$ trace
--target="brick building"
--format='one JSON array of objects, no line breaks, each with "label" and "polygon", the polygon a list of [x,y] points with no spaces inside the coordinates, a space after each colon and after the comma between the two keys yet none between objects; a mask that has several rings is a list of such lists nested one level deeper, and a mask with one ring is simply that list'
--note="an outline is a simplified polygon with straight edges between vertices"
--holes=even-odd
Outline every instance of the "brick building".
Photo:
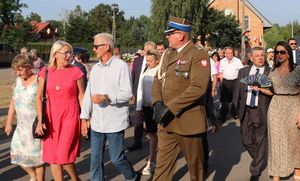
[{"label": "brick building", "polygon": [[[264,31],[272,27],[272,24],[247,0],[244,0],[245,4],[244,9],[245,7],[245,29],[246,31],[242,34],[246,36],[246,47],[249,47],[260,46],[264,47]],[[242,22],[242,15],[243,1],[241,0],[210,0],[209,5],[211,7],[215,9],[220,10],[225,12],[225,15],[230,15],[230,14],[235,16],[240,24],[241,26]]]}]

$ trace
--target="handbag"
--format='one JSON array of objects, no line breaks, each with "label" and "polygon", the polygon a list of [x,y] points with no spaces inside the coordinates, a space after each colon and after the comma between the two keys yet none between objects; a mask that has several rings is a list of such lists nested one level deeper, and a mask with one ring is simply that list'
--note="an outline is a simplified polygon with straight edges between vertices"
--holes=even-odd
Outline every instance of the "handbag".
[{"label": "handbag", "polygon": [[[47,102],[46,93],[46,87],[48,75],[48,70],[46,67],[45,74],[45,80],[43,88],[42,105],[42,124],[46,124],[46,100]],[[39,135],[35,133],[37,125],[38,125],[38,117],[37,115],[33,123],[32,128],[32,132],[33,138],[38,139],[42,139],[46,138],[48,134],[47,129],[44,129],[43,127],[43,133],[44,133],[43,135]]]}]

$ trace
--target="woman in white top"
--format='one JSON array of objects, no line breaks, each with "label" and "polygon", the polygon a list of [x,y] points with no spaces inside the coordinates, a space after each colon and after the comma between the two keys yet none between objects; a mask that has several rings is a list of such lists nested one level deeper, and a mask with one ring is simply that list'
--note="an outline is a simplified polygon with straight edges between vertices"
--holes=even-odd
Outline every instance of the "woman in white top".
[{"label": "woman in white top", "polygon": [[156,49],[152,49],[147,51],[146,56],[147,68],[145,72],[143,73],[142,82],[142,106],[143,104],[142,110],[143,112],[146,125],[146,131],[148,135],[150,140],[149,153],[149,158],[147,164],[143,170],[142,173],[144,175],[148,175],[152,174],[155,168],[155,162],[154,164],[155,157],[155,153],[157,145],[157,125],[153,119],[153,110],[151,106],[152,102],[152,85],[154,77],[156,74],[158,68],[157,67],[160,58],[160,54],[159,53]]}]

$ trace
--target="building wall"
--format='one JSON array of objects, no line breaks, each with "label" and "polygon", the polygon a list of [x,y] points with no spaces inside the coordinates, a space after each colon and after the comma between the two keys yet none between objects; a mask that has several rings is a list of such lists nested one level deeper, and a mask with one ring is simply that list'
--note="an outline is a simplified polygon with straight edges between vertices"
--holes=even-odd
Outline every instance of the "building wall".
[{"label": "building wall", "polygon": [[[263,27],[263,23],[261,19],[248,7],[245,4],[245,16],[248,16],[250,21],[250,32],[246,34],[248,37],[250,41],[250,45],[251,47],[258,46],[264,46],[263,37],[263,32],[264,34]],[[240,23],[240,27],[241,26],[242,12],[242,1],[240,0],[214,0],[212,4],[209,6],[211,7],[218,10],[224,10],[226,15],[227,14],[233,14],[237,19]]]}]

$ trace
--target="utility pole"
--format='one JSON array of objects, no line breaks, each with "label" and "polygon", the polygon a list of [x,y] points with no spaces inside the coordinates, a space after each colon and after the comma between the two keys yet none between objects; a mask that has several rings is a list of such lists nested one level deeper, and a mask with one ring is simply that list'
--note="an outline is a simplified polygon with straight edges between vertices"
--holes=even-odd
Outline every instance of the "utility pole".
[{"label": "utility pole", "polygon": [[291,23],[292,31],[292,36],[290,37],[294,38],[294,31],[293,22]]},{"label": "utility pole", "polygon": [[245,35],[243,34],[245,31],[245,0],[242,0],[242,13],[241,22],[242,30],[241,45],[241,60],[244,61],[245,61],[245,53],[246,55],[245,48]]},{"label": "utility pole", "polygon": [[112,31],[114,46],[116,43],[116,19],[115,21],[116,17],[116,9],[118,9],[118,4],[114,3],[110,6],[112,7],[113,15]]}]

